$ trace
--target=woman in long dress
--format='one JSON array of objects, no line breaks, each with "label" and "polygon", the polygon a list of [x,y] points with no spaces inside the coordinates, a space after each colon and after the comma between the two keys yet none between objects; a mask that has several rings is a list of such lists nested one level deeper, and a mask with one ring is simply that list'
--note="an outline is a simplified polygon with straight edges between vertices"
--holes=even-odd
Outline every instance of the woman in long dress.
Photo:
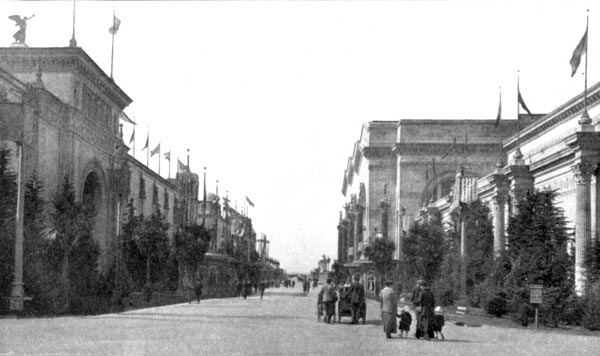
[{"label": "woman in long dress", "polygon": [[391,287],[393,283],[392,281],[385,281],[385,288],[381,290],[381,310],[382,314],[383,328],[387,338],[391,338],[391,334],[397,332],[397,321],[396,317],[397,313],[397,297],[395,292]]}]

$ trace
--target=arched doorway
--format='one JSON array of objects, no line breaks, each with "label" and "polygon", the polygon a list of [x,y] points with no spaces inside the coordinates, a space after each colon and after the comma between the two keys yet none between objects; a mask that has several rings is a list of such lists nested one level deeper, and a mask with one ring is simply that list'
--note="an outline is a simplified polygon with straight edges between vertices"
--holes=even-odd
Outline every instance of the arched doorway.
[{"label": "arched doorway", "polygon": [[86,177],[83,184],[82,197],[82,203],[89,206],[93,209],[94,215],[94,221],[92,235],[102,251],[101,256],[100,266],[106,266],[106,253],[108,245],[107,234],[107,228],[108,224],[105,203],[103,187],[101,179],[96,171],[91,171]]}]

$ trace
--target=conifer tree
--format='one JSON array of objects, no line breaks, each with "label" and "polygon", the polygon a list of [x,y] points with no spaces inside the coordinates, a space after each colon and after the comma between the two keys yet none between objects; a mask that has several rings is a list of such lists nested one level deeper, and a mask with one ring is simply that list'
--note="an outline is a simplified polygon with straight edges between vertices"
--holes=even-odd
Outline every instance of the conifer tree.
[{"label": "conifer tree", "polygon": [[9,169],[10,150],[2,146],[0,149],[0,243],[0,311],[4,310],[7,306],[6,299],[10,296],[13,277],[15,223],[16,201],[17,188],[16,179],[16,174]]},{"label": "conifer tree", "polygon": [[562,210],[554,204],[556,193],[552,191],[537,191],[529,194],[523,200],[518,203],[519,213],[511,221],[507,230],[508,236],[508,246],[507,255],[511,263],[511,270],[504,285],[513,303],[513,310],[518,310],[528,303],[528,286],[532,284],[540,284],[544,286],[544,302],[541,308],[543,321],[556,327],[568,298],[572,294],[574,283],[573,258],[568,252],[569,243],[571,239]]}]

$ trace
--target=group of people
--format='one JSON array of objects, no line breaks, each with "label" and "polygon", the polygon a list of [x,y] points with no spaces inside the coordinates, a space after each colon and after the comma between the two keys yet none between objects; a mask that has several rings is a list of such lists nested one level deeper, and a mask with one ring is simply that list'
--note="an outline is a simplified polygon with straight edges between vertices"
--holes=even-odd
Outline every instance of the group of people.
[{"label": "group of people", "polygon": [[[443,325],[443,315],[441,320],[442,325],[435,326],[441,322],[436,318],[435,311],[435,298],[430,288],[429,284],[422,280],[418,280],[417,284],[412,293],[410,302],[412,303],[416,319],[416,326],[415,337],[418,339],[423,338],[427,340],[434,337],[434,333],[436,330],[440,332]],[[412,322],[412,317],[406,305],[398,316],[397,311],[397,296],[392,287],[392,281],[385,282],[385,287],[381,292],[381,304],[383,327],[387,338],[391,338],[391,334],[400,331],[400,337],[407,336]],[[397,324],[396,316],[400,319]]]},{"label": "group of people", "polygon": [[[365,302],[366,295],[364,287],[360,282],[360,276],[356,275],[353,279],[353,283],[348,287],[340,297],[349,301],[351,313],[351,324],[357,324],[358,320],[361,315],[361,307]],[[330,323],[335,311],[335,304],[338,300],[337,288],[332,283],[332,279],[327,277],[326,283],[318,294],[318,306],[324,310],[319,309],[319,313],[324,313],[324,322]]]},{"label": "group of people", "polygon": [[[423,280],[418,280],[415,288],[412,293],[410,301],[413,307],[416,319],[416,325],[415,338],[422,338],[427,340],[434,337],[434,331],[440,331],[443,324],[443,315],[440,326],[435,326],[440,323],[435,314],[435,298],[428,283]],[[401,338],[408,336],[412,322],[412,317],[409,306],[405,306],[398,315],[398,296],[392,287],[393,281],[386,281],[385,286],[380,292],[380,303],[382,316],[383,328],[386,338],[392,338],[391,334],[399,332]],[[341,297],[351,302],[352,319],[351,324],[358,324],[359,313],[361,304],[365,302],[365,288],[360,282],[360,276],[356,275],[353,279],[353,283]],[[324,322],[330,323],[335,310],[335,304],[338,299],[337,290],[331,282],[331,278],[327,278],[326,283],[318,294],[318,305],[323,308]]]}]

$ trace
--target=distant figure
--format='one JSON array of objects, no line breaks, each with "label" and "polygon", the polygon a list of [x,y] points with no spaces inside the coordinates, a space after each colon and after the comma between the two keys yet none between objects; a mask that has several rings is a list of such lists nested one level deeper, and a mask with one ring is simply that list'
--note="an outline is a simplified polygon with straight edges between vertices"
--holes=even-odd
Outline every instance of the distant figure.
[{"label": "distant figure", "polygon": [[351,324],[358,324],[359,315],[362,304],[365,303],[365,293],[364,286],[359,282],[360,278],[359,274],[354,276],[354,281],[348,290],[343,298],[345,299],[348,298],[351,304],[351,313],[352,319]]},{"label": "distant figure", "polygon": [[194,288],[195,295],[198,303],[199,304],[201,299],[202,291],[203,286],[201,282],[197,282]]},{"label": "distant figure", "polygon": [[326,323],[330,323],[335,310],[335,304],[337,301],[337,295],[331,278],[326,278],[326,284],[324,285],[319,293],[319,298],[322,302],[324,306],[325,312],[325,316],[324,320]]},{"label": "distant figure", "polygon": [[34,17],[36,15],[33,15],[29,17],[24,17],[22,18],[18,15],[12,15],[8,18],[14,21],[15,21],[15,26],[19,26],[19,30],[13,35],[13,39],[14,38],[16,43],[20,43],[24,44],[25,43],[26,35],[27,21]]},{"label": "distant figure", "polygon": [[262,281],[261,281],[259,285],[260,294],[260,298],[262,301],[264,293],[264,292],[266,288],[266,282]]},{"label": "distant figure", "polygon": [[421,331],[421,308],[419,305],[419,297],[421,293],[421,285],[425,282],[422,280],[417,280],[416,285],[412,292],[411,300],[410,300],[413,305],[413,308],[415,312],[416,321],[417,323],[415,332],[415,336],[418,340],[422,336]]},{"label": "distant figure", "polygon": [[412,317],[409,311],[409,307],[408,306],[404,306],[399,316],[399,324],[398,326],[400,337],[407,337],[409,332],[412,321]]},{"label": "distant figure", "polygon": [[420,331],[422,336],[427,340],[433,338],[434,334],[432,328],[431,330],[430,324],[434,317],[435,298],[429,287],[428,283],[423,283],[421,288],[421,292],[419,295],[418,302],[421,309],[420,318]]},{"label": "distant figure", "polygon": [[387,339],[391,338],[391,333],[396,333],[397,329],[397,323],[396,319],[397,311],[397,298],[396,294],[392,288],[393,281],[385,281],[385,288],[381,290],[380,294],[381,298],[381,308],[383,327]]}]

